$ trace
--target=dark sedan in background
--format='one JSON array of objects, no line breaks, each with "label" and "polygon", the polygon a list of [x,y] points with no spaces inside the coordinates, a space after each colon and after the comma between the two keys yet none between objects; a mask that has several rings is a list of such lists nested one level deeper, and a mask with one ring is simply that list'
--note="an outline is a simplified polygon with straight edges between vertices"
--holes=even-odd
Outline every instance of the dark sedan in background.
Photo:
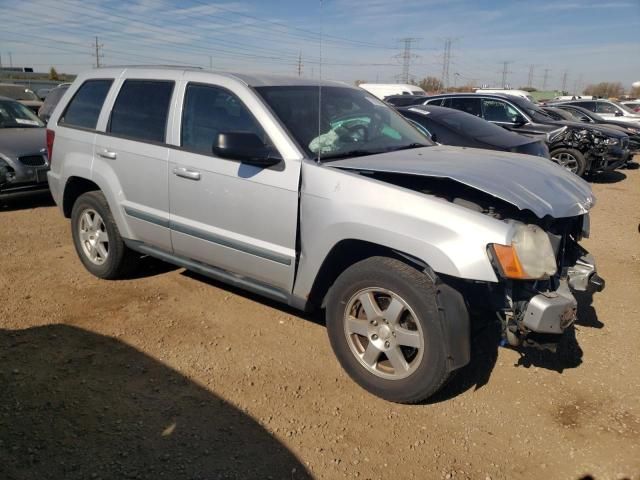
[{"label": "dark sedan in background", "polygon": [[420,129],[431,136],[432,140],[447,145],[505,151],[538,156],[549,158],[549,151],[544,140],[516,134],[470,114],[449,108],[427,105],[418,105],[398,108],[398,111]]},{"label": "dark sedan in background", "polygon": [[46,150],[46,130],[42,121],[29,109],[17,101],[0,96],[0,200],[40,192],[48,192],[48,186],[46,174],[49,167]]},{"label": "dark sedan in background", "polygon": [[574,121],[579,121],[584,123],[602,126],[616,130],[629,136],[629,148],[632,155],[640,153],[640,127],[633,126],[627,123],[615,120],[605,119],[598,114],[581,107],[573,105],[558,104],[551,108],[567,112],[573,116]]}]

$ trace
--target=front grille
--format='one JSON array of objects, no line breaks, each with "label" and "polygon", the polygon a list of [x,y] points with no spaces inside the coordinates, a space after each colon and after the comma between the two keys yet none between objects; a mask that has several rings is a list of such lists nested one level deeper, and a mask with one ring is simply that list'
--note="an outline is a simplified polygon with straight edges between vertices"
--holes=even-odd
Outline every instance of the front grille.
[{"label": "front grille", "polygon": [[32,167],[45,166],[46,162],[45,157],[41,155],[31,155],[29,156],[23,156],[18,159],[23,165]]}]

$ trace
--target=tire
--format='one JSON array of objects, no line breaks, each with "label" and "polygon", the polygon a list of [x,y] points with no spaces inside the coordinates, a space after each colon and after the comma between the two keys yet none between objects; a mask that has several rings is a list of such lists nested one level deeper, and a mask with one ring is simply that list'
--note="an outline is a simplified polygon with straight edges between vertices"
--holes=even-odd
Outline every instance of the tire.
[{"label": "tire", "polygon": [[72,237],[77,254],[87,270],[94,275],[103,279],[113,279],[122,278],[132,267],[135,263],[133,252],[128,249],[123,241],[104,195],[99,191],[91,191],[80,196],[73,205],[71,219]]},{"label": "tire", "polygon": [[579,176],[583,176],[585,174],[587,163],[583,153],[578,150],[569,148],[559,148],[550,152],[551,159],[556,163]]},{"label": "tire", "polygon": [[437,288],[428,276],[403,262],[389,257],[372,257],[352,265],[339,276],[328,293],[326,315],[327,329],[331,345],[342,367],[353,380],[370,393],[389,401],[400,403],[414,403],[422,401],[435,393],[448,379],[450,372],[445,346],[446,340],[442,327]]}]

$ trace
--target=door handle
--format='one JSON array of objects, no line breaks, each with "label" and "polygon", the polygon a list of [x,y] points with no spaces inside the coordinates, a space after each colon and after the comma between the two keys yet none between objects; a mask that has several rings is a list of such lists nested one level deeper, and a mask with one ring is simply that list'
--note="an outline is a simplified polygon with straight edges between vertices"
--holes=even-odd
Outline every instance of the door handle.
[{"label": "door handle", "polygon": [[116,152],[110,151],[107,149],[102,149],[97,152],[98,156],[102,157],[103,158],[114,160],[118,157]]},{"label": "door handle", "polygon": [[182,167],[177,167],[173,169],[173,173],[177,176],[193,180],[200,180],[201,176],[200,172],[194,170],[190,170],[186,168]]}]

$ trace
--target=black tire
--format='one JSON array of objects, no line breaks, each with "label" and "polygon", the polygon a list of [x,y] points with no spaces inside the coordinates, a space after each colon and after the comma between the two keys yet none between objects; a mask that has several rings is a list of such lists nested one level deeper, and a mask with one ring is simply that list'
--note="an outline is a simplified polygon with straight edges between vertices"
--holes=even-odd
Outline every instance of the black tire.
[{"label": "black tire", "polygon": [[577,165],[575,171],[568,168],[567,169],[571,171],[577,175],[582,177],[585,173],[587,168],[587,163],[583,153],[578,150],[569,148],[559,148],[550,152],[550,156],[555,163],[560,163],[554,159],[563,154],[568,155],[574,158]]},{"label": "black tire", "polygon": [[[127,248],[120,234],[104,194],[99,191],[91,191],[80,196],[75,202],[72,209],[71,222],[72,235],[75,248],[80,259],[87,270],[94,275],[103,279],[116,279],[124,277],[135,265],[135,256],[132,251]],[[80,235],[80,224],[82,216],[89,211],[98,212],[103,222],[104,230],[108,235],[108,253],[102,264],[96,264],[91,260],[83,247]]]},{"label": "black tire", "polygon": [[[344,369],[353,380],[370,393],[387,400],[400,403],[417,403],[434,394],[448,379],[450,372],[445,346],[446,342],[442,327],[437,288],[429,277],[422,272],[396,259],[385,257],[372,257],[352,265],[339,276],[330,290],[327,297],[326,322],[330,342],[336,356]],[[421,335],[424,347],[422,355],[414,357],[411,374],[403,378],[382,378],[361,363],[364,353],[359,356],[352,350],[354,342],[366,341],[368,345],[370,338],[347,333],[346,320],[347,307],[353,313],[349,304],[358,295],[370,288],[378,288],[392,292],[404,301],[411,311],[406,310],[411,314],[410,318],[416,317],[414,324],[417,330],[419,323],[420,331],[414,330]],[[384,354],[376,358],[384,363],[387,358]],[[369,326],[373,323],[365,321]],[[377,342],[382,334],[376,338]]]}]

